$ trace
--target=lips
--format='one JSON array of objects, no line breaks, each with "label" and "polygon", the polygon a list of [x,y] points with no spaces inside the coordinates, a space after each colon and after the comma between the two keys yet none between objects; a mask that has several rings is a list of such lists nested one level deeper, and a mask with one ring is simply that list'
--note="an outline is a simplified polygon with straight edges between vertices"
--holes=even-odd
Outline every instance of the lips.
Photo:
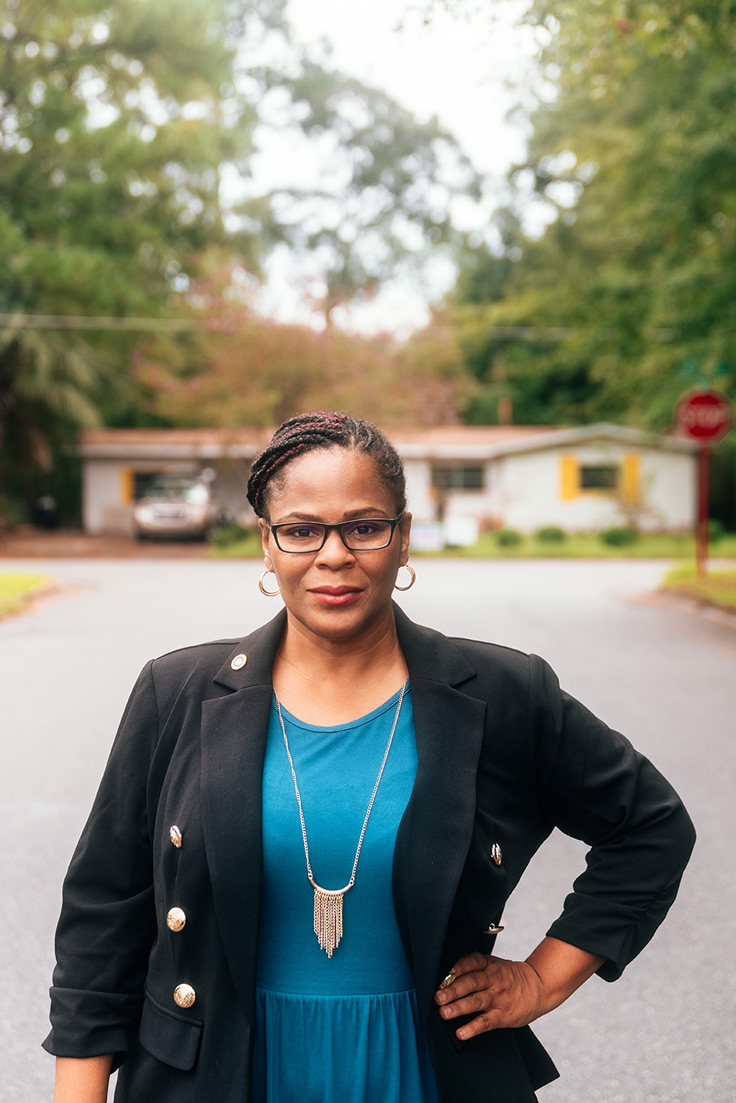
[{"label": "lips", "polygon": [[310,592],[315,593],[327,594],[331,596],[341,596],[347,593],[360,593],[360,588],[344,585],[335,587],[325,586],[311,588]]},{"label": "lips", "polygon": [[319,603],[327,605],[342,605],[351,604],[359,598],[362,592],[360,588],[348,586],[323,586],[309,589]]}]

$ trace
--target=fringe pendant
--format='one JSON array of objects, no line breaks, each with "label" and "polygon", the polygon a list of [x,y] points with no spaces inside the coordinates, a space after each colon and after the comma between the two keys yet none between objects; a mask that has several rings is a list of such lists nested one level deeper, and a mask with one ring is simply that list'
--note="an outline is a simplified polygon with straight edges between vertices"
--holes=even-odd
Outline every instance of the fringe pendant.
[{"label": "fringe pendant", "polygon": [[343,934],[343,898],[347,889],[333,891],[325,890],[314,884],[314,930],[320,946],[330,958],[339,944]]},{"label": "fringe pendant", "polygon": [[321,948],[331,958],[343,935],[343,897],[354,885],[360,855],[370,815],[386,763],[398,721],[403,699],[409,683],[407,679],[400,692],[391,730],[382,761],[365,816],[359,838],[349,882],[342,889],[328,890],[321,888],[314,880],[310,859],[306,826],[300,794],[279,700],[276,695],[277,709],[297,800],[309,882],[314,887],[314,930]]}]

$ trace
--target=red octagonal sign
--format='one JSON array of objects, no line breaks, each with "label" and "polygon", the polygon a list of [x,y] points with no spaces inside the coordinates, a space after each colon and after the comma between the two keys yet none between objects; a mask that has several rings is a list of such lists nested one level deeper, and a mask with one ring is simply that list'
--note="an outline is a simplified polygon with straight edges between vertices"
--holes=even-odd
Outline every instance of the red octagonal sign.
[{"label": "red octagonal sign", "polygon": [[731,428],[733,417],[731,403],[724,393],[711,389],[693,389],[680,399],[676,408],[676,426],[692,438],[703,444],[715,444],[725,437]]}]

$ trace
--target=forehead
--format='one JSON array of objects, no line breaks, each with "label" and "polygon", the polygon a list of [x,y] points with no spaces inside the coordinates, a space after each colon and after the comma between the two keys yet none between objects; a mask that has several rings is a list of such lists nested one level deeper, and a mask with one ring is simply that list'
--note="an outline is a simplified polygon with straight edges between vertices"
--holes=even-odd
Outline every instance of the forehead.
[{"label": "forehead", "polygon": [[276,521],[276,512],[280,514],[296,511],[320,517],[326,520],[336,515],[364,508],[386,511],[391,515],[395,505],[392,494],[381,475],[374,460],[365,453],[337,446],[316,449],[294,459],[284,466],[270,485],[268,495],[271,520]]}]

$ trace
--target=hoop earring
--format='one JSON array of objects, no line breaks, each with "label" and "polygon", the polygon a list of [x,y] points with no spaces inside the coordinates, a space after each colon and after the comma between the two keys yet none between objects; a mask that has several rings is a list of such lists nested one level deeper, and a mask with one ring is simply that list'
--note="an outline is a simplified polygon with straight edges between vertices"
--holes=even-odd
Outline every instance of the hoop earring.
[{"label": "hoop earring", "polygon": [[267,568],[259,578],[258,583],[259,589],[263,595],[268,597],[277,596],[280,594],[280,590],[278,586],[274,591],[270,591],[265,588],[263,584],[264,577],[270,573],[276,573]]},{"label": "hoop earring", "polygon": [[416,580],[416,572],[408,563],[403,565],[410,574],[410,580],[408,585],[401,586],[396,583],[394,584],[394,588],[400,591],[407,591],[413,586]]}]

